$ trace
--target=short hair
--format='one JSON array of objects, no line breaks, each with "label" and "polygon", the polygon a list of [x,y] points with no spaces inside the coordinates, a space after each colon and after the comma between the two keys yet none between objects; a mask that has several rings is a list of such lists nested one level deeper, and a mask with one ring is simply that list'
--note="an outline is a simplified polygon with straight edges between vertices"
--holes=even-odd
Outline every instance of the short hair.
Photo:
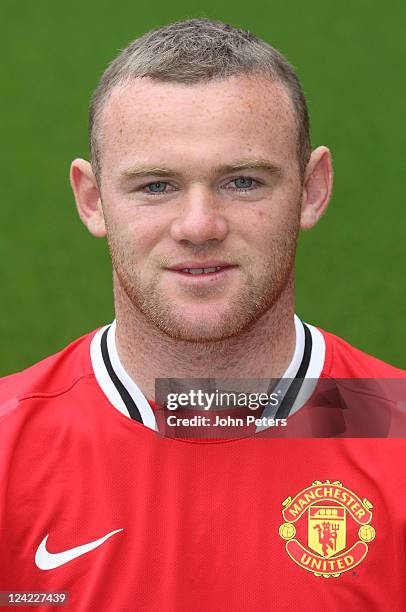
[{"label": "short hair", "polygon": [[148,77],[158,81],[191,84],[234,76],[257,74],[282,83],[285,87],[294,106],[297,134],[297,153],[300,172],[302,180],[311,153],[309,117],[305,95],[294,69],[281,53],[249,31],[236,28],[224,23],[203,18],[194,18],[177,22],[149,31],[129,44],[112,62],[104,72],[91,98],[89,116],[89,142],[92,166],[97,178],[101,175],[101,158],[99,132],[99,121],[104,105],[115,87],[137,78]]}]

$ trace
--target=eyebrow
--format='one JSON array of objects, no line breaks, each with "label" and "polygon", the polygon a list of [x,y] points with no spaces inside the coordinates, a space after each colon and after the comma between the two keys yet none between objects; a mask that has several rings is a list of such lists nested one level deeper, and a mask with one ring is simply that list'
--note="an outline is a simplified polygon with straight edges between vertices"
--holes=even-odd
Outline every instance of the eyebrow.
[{"label": "eyebrow", "polygon": [[121,176],[124,178],[133,178],[145,176],[149,175],[160,176],[166,176],[173,175],[178,173],[169,169],[162,168],[156,167],[136,167],[123,171]]},{"label": "eyebrow", "polygon": [[[281,167],[266,159],[259,159],[248,159],[229,164],[225,164],[218,167],[215,171],[215,175],[226,174],[232,172],[237,172],[245,170],[264,170],[274,174],[281,174]],[[157,176],[162,177],[173,176],[177,176],[181,175],[178,171],[167,168],[152,166],[141,166],[128,169],[122,172],[121,176],[125,179],[129,179],[146,176]]]},{"label": "eyebrow", "polygon": [[281,174],[281,167],[270,161],[265,159],[247,159],[234,164],[224,165],[219,168],[219,172],[223,173],[254,169],[265,170],[274,174]]}]

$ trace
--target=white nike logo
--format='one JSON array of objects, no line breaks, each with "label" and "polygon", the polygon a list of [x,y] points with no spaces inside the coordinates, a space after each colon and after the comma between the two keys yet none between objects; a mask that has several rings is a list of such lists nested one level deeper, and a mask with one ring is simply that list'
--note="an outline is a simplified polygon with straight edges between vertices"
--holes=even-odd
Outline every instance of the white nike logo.
[{"label": "white nike logo", "polygon": [[59,553],[51,553],[47,551],[46,544],[49,534],[45,536],[45,537],[38,547],[35,556],[35,562],[38,568],[42,570],[47,570],[56,568],[80,556],[89,552],[102,544],[110,537],[114,534],[123,530],[124,529],[117,529],[98,539],[89,543],[75,547]]}]

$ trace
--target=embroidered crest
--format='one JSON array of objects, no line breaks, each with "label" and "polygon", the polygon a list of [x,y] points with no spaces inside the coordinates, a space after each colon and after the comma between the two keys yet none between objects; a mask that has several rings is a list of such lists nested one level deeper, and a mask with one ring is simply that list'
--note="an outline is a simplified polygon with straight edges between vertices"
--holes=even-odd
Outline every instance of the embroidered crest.
[{"label": "embroidered crest", "polygon": [[286,549],[291,559],[304,569],[317,576],[330,577],[338,577],[342,573],[352,569],[363,561],[368,551],[368,545],[375,537],[375,530],[371,524],[373,506],[366,497],[362,500],[354,493],[343,486],[340,481],[314,481],[312,485],[301,491],[294,498],[288,497],[282,504],[282,515],[285,522],[279,527],[279,534],[286,542]]}]

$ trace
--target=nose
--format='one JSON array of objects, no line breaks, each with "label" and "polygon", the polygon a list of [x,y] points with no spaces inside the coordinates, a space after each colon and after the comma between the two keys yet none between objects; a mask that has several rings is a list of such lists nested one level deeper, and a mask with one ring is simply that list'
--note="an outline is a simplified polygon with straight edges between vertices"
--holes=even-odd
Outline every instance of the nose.
[{"label": "nose", "polygon": [[171,226],[171,235],[177,241],[186,241],[195,245],[202,245],[210,241],[223,241],[226,237],[229,231],[228,221],[224,215],[224,211],[218,197],[208,189],[202,186],[199,186],[184,194],[178,213]]}]

